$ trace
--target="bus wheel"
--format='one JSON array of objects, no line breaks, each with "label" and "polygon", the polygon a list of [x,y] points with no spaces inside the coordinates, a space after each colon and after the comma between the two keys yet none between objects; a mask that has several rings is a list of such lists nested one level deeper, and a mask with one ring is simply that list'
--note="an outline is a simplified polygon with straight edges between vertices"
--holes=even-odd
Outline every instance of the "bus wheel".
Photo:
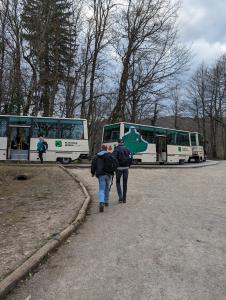
[{"label": "bus wheel", "polygon": [[179,165],[180,165],[184,164],[185,160],[184,159],[180,159],[179,161]]},{"label": "bus wheel", "polygon": [[200,163],[200,157],[197,157],[195,160],[196,163]]},{"label": "bus wheel", "polygon": [[60,158],[60,162],[63,164],[69,164],[71,162],[71,158]]}]

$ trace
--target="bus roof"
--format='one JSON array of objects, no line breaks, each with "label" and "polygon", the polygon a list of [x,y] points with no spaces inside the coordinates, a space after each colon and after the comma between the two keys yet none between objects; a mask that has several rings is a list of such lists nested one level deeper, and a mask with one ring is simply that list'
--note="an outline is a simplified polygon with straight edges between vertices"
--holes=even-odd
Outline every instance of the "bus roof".
[{"label": "bus roof", "polygon": [[174,128],[170,128],[157,126],[147,125],[135,123],[125,122],[117,122],[119,123],[114,123],[103,126],[105,127],[113,125],[118,125],[123,124],[134,125],[146,127],[151,128],[156,128],[170,130],[178,131],[183,132],[193,133],[197,133],[199,132],[195,132],[183,130],[179,130]]},{"label": "bus roof", "polygon": [[49,119],[64,120],[64,119],[69,120],[77,120],[86,121],[86,119],[78,118],[68,118],[52,117],[46,117],[32,116],[28,116],[12,115],[0,115],[0,117],[11,117],[26,118],[30,118]]}]

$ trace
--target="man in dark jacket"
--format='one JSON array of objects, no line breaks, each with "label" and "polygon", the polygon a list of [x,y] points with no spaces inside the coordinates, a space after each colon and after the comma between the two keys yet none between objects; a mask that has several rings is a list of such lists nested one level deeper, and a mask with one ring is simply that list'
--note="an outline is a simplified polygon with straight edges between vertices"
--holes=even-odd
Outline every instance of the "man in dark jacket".
[{"label": "man in dark jacket", "polygon": [[[128,170],[132,162],[132,154],[130,150],[124,146],[124,143],[122,139],[118,139],[118,146],[114,149],[113,154],[117,159],[119,163],[119,167],[117,168],[116,175],[116,186],[119,199],[119,203],[126,203],[127,189],[128,176],[129,172]],[[121,177],[123,177],[123,193],[122,191],[120,181],[121,181]]]},{"label": "man in dark jacket", "polygon": [[109,154],[107,151],[107,147],[103,145],[101,150],[95,157],[92,162],[91,169],[92,176],[96,176],[98,178],[99,182],[99,211],[102,212],[104,211],[104,206],[108,206],[109,204],[109,187],[111,179],[111,174],[107,174],[104,170],[104,157]]}]

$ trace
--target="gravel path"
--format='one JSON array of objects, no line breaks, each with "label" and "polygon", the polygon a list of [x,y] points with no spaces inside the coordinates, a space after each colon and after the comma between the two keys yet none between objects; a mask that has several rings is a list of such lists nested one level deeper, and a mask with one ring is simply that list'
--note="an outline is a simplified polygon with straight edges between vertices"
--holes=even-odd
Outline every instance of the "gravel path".
[{"label": "gravel path", "polygon": [[112,300],[117,299],[124,300],[141,300],[145,299],[166,300],[170,299],[177,300],[225,300],[226,289],[226,170],[226,161],[218,165],[201,169],[159,170],[130,170],[128,204],[118,204],[114,187],[111,197],[110,207],[102,214],[98,213],[96,200],[97,186],[96,179],[90,178],[89,170],[73,170],[89,183],[90,191],[94,198],[86,223],[48,261],[32,278],[15,290],[8,300],[19,300],[23,299],[40,300]]}]

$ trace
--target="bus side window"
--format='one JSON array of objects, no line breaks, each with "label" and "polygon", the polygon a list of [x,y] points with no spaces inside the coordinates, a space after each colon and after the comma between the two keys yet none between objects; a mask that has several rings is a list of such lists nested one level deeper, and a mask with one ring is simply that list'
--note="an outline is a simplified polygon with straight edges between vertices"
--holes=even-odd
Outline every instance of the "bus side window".
[{"label": "bus side window", "polygon": [[117,142],[118,138],[119,140],[120,134],[120,129],[119,127],[117,128],[112,128],[114,129],[109,128],[105,128],[104,131],[103,139],[103,143],[106,143]]},{"label": "bus side window", "polygon": [[65,120],[60,123],[60,137],[63,139],[71,139],[80,140],[84,139],[84,129],[83,122],[81,121],[71,121]]},{"label": "bus side window", "polygon": [[37,138],[39,134],[41,134],[46,138],[57,138],[58,126],[57,122],[53,122],[49,123],[48,121],[40,121],[42,122],[36,121],[34,119],[32,126],[32,136],[33,138]]},{"label": "bus side window", "polygon": [[188,133],[178,132],[177,133],[177,145],[184,146],[190,146],[189,135]]},{"label": "bus side window", "polygon": [[111,138],[111,130],[107,130],[105,129],[104,131],[103,142],[106,143],[110,142]]},{"label": "bus side window", "polygon": [[168,131],[167,134],[167,141],[168,145],[176,145],[176,132]]},{"label": "bus side window", "polygon": [[112,131],[111,141],[112,140],[113,141],[117,141],[119,138],[119,133],[120,135],[119,131]]},{"label": "bus side window", "polygon": [[155,138],[154,131],[145,130],[141,130],[140,133],[142,137],[146,142],[150,143],[154,143]]},{"label": "bus side window", "polygon": [[5,120],[0,120],[0,137],[6,137],[7,135],[7,121]]}]

